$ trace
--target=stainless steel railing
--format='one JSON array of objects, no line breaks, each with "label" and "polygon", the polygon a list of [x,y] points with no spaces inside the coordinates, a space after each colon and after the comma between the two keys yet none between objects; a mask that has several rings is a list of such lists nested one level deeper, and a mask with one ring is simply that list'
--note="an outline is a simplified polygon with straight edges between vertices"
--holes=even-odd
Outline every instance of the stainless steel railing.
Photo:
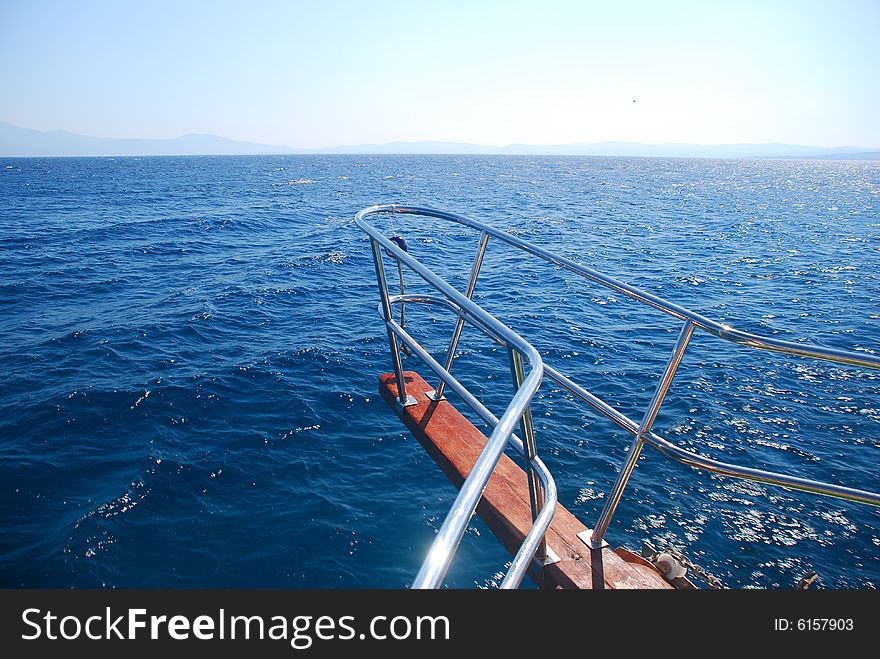
[{"label": "stainless steel railing", "polygon": [[[534,555],[543,556],[542,541],[556,504],[555,483],[538,457],[528,405],[545,376],[633,435],[630,450],[587,542],[593,547],[603,547],[605,534],[646,442],[668,457],[687,465],[721,474],[880,507],[879,493],[715,461],[677,446],[652,432],[652,427],[693,334],[698,329],[729,342],[746,347],[872,369],[880,369],[880,359],[875,355],[789,342],[737,330],[620,281],[481,222],[456,214],[424,207],[397,205],[377,205],[359,211],[354,220],[370,236],[381,297],[380,307],[386,323],[401,405],[410,404],[404,388],[397,336],[441,378],[434,395],[440,397],[446,385],[458,393],[479,416],[496,427],[484,451],[461,490],[413,586],[434,588],[440,583],[489,477],[508,440],[525,456],[530,479],[534,524],[501,587],[517,586]],[[531,344],[471,301],[490,236],[685,322],[642,420],[638,424],[543,361]],[[367,217],[388,213],[421,216],[454,222],[481,232],[465,295],[454,289],[366,221]],[[470,323],[508,349],[511,369],[517,392],[501,419],[497,419],[450,374],[464,322]],[[438,304],[458,314],[444,364],[440,365],[392,318],[391,306],[408,303]],[[403,295],[390,297],[385,279],[380,246],[442,293],[444,297],[429,295]],[[518,422],[525,442],[512,434]],[[524,376],[523,357],[531,367],[528,376]]]},{"label": "stainless steel railing", "polygon": [[[368,209],[357,214],[356,220],[359,226],[370,235],[375,267],[380,294],[380,308],[386,325],[398,391],[398,405],[404,407],[416,402],[406,391],[398,344],[399,339],[418,356],[484,420],[494,426],[494,430],[460,490],[413,584],[413,588],[436,588],[441,584],[470,519],[505,448],[511,444],[526,456],[533,513],[533,525],[513,560],[501,588],[514,588],[520,584],[534,557],[544,559],[544,537],[554,514],[557,500],[555,483],[546,467],[538,457],[531,441],[524,443],[512,434],[518,423],[525,438],[533,438],[528,407],[543,378],[543,363],[537,350],[512,330],[482,309],[399,247],[362,219],[370,213]],[[461,323],[468,321],[486,330],[508,347],[516,392],[500,419],[494,416],[416,341],[394,318],[391,311],[392,304],[405,302],[402,296],[392,299],[388,292],[382,255],[383,248],[443,294],[445,298],[412,298],[408,301],[443,303],[458,314],[458,335]],[[471,277],[475,281],[480,267],[476,263]],[[528,375],[524,372],[523,357],[529,366]],[[454,356],[456,337],[449,353]]]},{"label": "stainless steel railing", "polygon": [[[523,418],[529,402],[537,389],[534,382],[523,382],[501,419],[494,415],[447,370],[436,361],[404,328],[392,320],[391,325],[396,336],[400,337],[413,353],[424,361],[481,419],[495,428],[459,493],[430,551],[413,583],[413,588],[435,588],[440,585],[471,517],[502,453],[509,442],[526,460],[528,471],[534,475],[540,488],[536,493],[530,479],[530,494],[532,501],[533,525],[513,560],[501,585],[501,589],[514,588],[520,584],[534,557],[543,565],[550,560],[544,541],[544,536],[552,520],[557,501],[556,485],[549,471],[534,450],[512,433],[518,417]],[[448,300],[435,296],[391,296],[390,303],[411,302],[444,306],[467,318],[467,312]],[[475,319],[467,319],[501,343],[506,343],[496,332],[493,325],[483,325]],[[529,374],[530,379],[540,369]],[[522,421],[530,427],[531,421]]]}]

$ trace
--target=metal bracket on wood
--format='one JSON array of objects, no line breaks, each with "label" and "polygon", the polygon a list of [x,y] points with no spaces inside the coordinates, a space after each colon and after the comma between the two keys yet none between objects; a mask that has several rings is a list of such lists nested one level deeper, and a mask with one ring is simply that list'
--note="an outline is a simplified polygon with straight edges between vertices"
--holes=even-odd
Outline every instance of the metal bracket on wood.
[{"label": "metal bracket on wood", "polygon": [[543,559],[539,559],[536,555],[535,560],[543,566],[551,565],[556,563],[561,560],[559,556],[548,546],[546,546],[546,553]]},{"label": "metal bracket on wood", "polygon": [[407,399],[405,403],[401,403],[400,398],[395,398],[395,406],[398,412],[402,412],[405,408],[411,406],[419,404],[415,397],[411,395],[407,395]]},{"label": "metal bracket on wood", "polygon": [[577,537],[586,545],[592,549],[602,549],[610,546],[608,542],[602,539],[598,542],[594,541],[593,536],[593,529],[588,529],[577,534]]},{"label": "metal bracket on wood", "polygon": [[435,390],[432,389],[425,392],[424,394],[430,401],[437,402],[441,401],[446,400],[446,396],[441,395],[438,397]]}]

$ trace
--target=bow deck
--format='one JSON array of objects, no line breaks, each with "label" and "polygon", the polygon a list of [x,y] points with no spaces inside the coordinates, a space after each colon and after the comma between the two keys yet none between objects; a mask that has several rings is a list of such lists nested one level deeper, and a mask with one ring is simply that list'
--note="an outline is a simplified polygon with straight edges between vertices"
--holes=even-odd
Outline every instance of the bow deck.
[{"label": "bow deck", "polygon": [[[541,575],[534,570],[529,573],[543,588],[586,589],[596,588],[667,589],[673,587],[647,563],[629,562],[609,547],[594,550],[586,546],[576,534],[586,530],[585,526],[562,505],[558,505],[546,538],[548,547],[559,557],[559,561],[545,566]],[[406,392],[419,402],[399,410],[394,403],[398,393],[394,374],[380,376],[380,393],[456,487],[460,488],[487,441],[486,436],[469,421],[448,401],[433,402],[424,395],[433,388],[415,372],[405,371]],[[479,515],[512,555],[516,552],[532,525],[528,483],[525,471],[506,455],[502,455],[477,508]]]}]

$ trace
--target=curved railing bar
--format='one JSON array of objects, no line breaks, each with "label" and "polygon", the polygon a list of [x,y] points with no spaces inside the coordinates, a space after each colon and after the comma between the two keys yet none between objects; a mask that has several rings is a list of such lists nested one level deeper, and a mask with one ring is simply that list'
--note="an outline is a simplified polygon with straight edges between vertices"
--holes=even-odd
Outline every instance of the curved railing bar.
[{"label": "curved railing bar", "polygon": [[[543,378],[543,370],[538,360],[538,367],[531,370],[498,422],[462,486],[426,558],[412,584],[414,589],[439,587],[449,567],[452,557],[464,534],[467,524],[474,513],[485,488],[525,409],[539,387]],[[403,339],[423,359],[430,356],[398,326],[392,320],[390,325],[395,334]],[[452,386],[451,379],[445,379],[448,385]]]},{"label": "curved railing bar", "polygon": [[777,352],[876,369],[880,369],[880,357],[867,353],[861,353],[792,342],[738,330],[727,324],[717,322],[683,307],[594,270],[562,256],[556,255],[541,247],[483,223],[460,215],[426,207],[386,204],[372,206],[357,213],[355,220],[362,229],[372,226],[363,219],[370,215],[389,213],[411,214],[438,218],[458,223],[486,233],[587,279],[652,307],[679,319],[693,322],[695,326],[729,342],[767,351]]},{"label": "curved railing bar", "polygon": [[434,287],[484,325],[492,327],[508,342],[521,352],[533,370],[540,370],[542,366],[542,360],[537,350],[517,333],[498,320],[441,278],[400,248],[397,244],[389,240],[374,227],[360,218],[366,211],[360,211],[356,217],[356,222],[371,238],[383,246],[388,252],[401,261],[428,283]]},{"label": "curved railing bar", "polygon": [[[374,227],[362,219],[364,210],[356,215],[356,223],[378,244],[461,308],[497,333],[521,353],[529,365],[530,369],[492,433],[462,486],[420,570],[412,584],[412,588],[438,588],[448,570],[450,562],[502,453],[508,444],[511,436],[543,379],[543,362],[538,351],[518,334],[481,308],[422,264],[413,258],[396,243],[389,240]],[[402,339],[406,332],[392,319],[386,316],[386,326]],[[532,533],[537,528],[533,525],[517,556],[521,554],[524,546],[532,544]],[[551,518],[556,508],[545,506],[544,510],[550,509]],[[543,537],[543,532],[535,545],[536,548]]]},{"label": "curved railing bar", "polygon": [[[544,493],[544,504],[531,529],[524,539],[500,587],[502,589],[516,588],[521,582],[552,520],[558,500],[556,484],[549,470],[540,458],[536,457],[531,462],[541,483]],[[501,421],[437,361],[400,325],[392,321],[392,331],[419,357],[485,422],[496,428],[500,425]],[[420,302],[441,305],[457,312],[456,306],[447,300],[430,296],[414,296],[395,296],[389,299],[392,303],[405,301],[416,303]],[[526,456],[525,446],[520,438],[511,433],[509,442],[522,456]],[[417,575],[412,588],[429,588],[437,585],[421,584]],[[476,469],[476,465],[467,479],[469,480]],[[433,547],[428,557],[435,551]],[[438,583],[444,575],[440,575]],[[429,302],[426,298],[432,298]]]}]

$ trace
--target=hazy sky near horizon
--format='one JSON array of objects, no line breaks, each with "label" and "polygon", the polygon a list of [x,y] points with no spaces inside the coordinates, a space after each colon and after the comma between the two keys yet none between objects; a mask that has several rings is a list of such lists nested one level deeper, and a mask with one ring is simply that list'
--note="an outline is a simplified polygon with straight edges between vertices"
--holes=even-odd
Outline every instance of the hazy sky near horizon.
[{"label": "hazy sky near horizon", "polygon": [[0,121],[40,130],[59,129],[101,137],[167,138],[194,132],[289,147],[312,147],[425,140],[456,141],[502,146],[513,143],[552,144],[616,140],[655,143],[683,142],[707,144],[774,142],[828,146],[880,147],[880,0],[597,2],[585,0],[488,1],[356,0],[238,0],[81,0],[0,0]]}]

